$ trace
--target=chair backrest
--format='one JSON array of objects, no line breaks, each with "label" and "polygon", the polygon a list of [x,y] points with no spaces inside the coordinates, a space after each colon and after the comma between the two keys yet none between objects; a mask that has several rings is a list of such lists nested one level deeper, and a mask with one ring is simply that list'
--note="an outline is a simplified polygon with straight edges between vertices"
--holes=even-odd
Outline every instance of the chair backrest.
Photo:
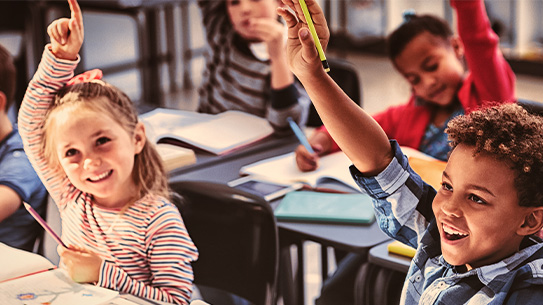
[{"label": "chair backrest", "polygon": [[[278,267],[279,263],[278,252],[278,237],[277,228],[273,211],[268,203],[261,197],[218,183],[203,181],[182,181],[169,183],[174,195],[173,201],[179,209],[189,233],[199,252],[199,259],[193,263],[194,282],[198,287],[205,286],[232,293],[249,301],[256,305],[275,304]],[[181,195],[176,199],[176,194]]]},{"label": "chair backrest", "polygon": [[535,101],[524,99],[518,99],[517,102],[520,105],[530,113],[538,115],[543,116],[543,103]]},{"label": "chair backrest", "polygon": [[[362,100],[360,80],[355,67],[351,63],[346,60],[337,58],[327,58],[330,68],[329,75],[357,105],[362,106]],[[306,125],[312,127],[317,127],[323,124],[313,104],[310,105],[307,123]]]}]

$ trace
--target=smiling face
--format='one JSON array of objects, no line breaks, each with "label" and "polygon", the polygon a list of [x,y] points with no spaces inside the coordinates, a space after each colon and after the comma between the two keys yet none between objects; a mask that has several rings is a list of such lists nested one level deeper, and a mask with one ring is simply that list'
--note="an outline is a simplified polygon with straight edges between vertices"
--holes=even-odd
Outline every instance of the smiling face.
[{"label": "smiling face", "polygon": [[452,151],[447,167],[443,174],[443,185],[439,190],[433,202],[433,210],[440,233],[442,253],[447,262],[453,265],[465,265],[470,269],[497,262],[517,251],[523,237],[521,228],[532,208],[518,206],[518,193],[514,186],[515,172],[504,162],[496,159],[487,154],[480,154],[473,157],[474,147],[461,144]]},{"label": "smiling face", "polygon": [[226,0],[227,11],[230,20],[236,32],[245,39],[252,42],[259,41],[257,35],[250,27],[250,23],[252,19],[261,18],[277,19],[276,9],[279,5],[278,1],[274,0]]},{"label": "smiling face", "polygon": [[79,189],[93,195],[96,202],[103,207],[117,208],[122,207],[129,202],[138,191],[132,175],[134,164],[135,155],[141,151],[145,142],[145,133],[142,123],[138,124],[133,134],[129,134],[121,125],[110,116],[99,111],[78,107],[57,114],[58,120],[55,130],[56,141],[55,146],[59,162],[71,183]]},{"label": "smiling face", "polygon": [[448,41],[424,31],[411,40],[393,61],[396,68],[407,80],[410,84],[415,95],[426,101],[434,103],[443,106],[447,106],[453,101],[455,96],[463,81],[465,72],[461,59],[463,55],[463,48],[460,42],[457,38],[450,38]]}]

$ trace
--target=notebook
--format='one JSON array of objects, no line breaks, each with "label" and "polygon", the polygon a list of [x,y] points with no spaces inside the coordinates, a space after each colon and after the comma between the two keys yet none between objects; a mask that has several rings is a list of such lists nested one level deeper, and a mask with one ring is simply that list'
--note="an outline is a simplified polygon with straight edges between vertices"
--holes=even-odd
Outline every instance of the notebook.
[{"label": "notebook", "polygon": [[349,167],[352,163],[344,153],[340,151],[320,157],[319,168],[314,171],[308,172],[303,172],[299,170],[296,164],[294,152],[263,160],[244,166],[240,170],[240,175],[254,175],[264,180],[268,180],[283,183],[291,183],[300,182],[308,185],[314,188],[320,183],[326,180],[334,180],[343,183],[356,191],[360,190],[350,173]]},{"label": "notebook", "polygon": [[274,211],[275,216],[279,220],[286,220],[310,222],[338,223],[357,224],[371,224],[375,219],[371,197],[365,194],[356,193],[348,194],[301,191],[287,193]]},{"label": "notebook", "polygon": [[191,111],[158,108],[140,116],[140,119],[144,122],[148,139],[156,143],[166,143],[193,148],[197,148],[211,153],[217,155],[223,155],[246,146],[270,136],[274,131],[272,127],[266,119],[254,115],[239,111],[228,111],[214,115],[199,113]]}]

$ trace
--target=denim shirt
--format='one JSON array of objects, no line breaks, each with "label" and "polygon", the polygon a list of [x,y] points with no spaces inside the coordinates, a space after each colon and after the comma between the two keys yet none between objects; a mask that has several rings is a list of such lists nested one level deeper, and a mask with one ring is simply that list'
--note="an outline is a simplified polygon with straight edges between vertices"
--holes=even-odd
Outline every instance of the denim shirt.
[{"label": "denim shirt", "polygon": [[543,244],[539,238],[530,236],[523,239],[519,252],[499,262],[466,271],[464,266],[452,266],[444,260],[441,251],[439,234],[432,208],[432,202],[436,192],[432,187],[425,183],[421,179],[409,166],[407,157],[405,157],[396,141],[392,140],[391,144],[395,156],[386,169],[374,177],[364,177],[353,165],[350,169],[353,177],[362,190],[372,196],[375,214],[380,227],[387,235],[417,249],[416,254],[411,263],[402,292],[401,304],[543,304]]}]

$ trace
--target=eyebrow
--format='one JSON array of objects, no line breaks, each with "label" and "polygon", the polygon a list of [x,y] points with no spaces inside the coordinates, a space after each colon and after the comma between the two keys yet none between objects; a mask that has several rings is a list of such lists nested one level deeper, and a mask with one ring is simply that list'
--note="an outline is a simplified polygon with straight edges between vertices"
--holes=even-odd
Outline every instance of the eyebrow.
[{"label": "eyebrow", "polygon": [[[490,195],[494,197],[497,197],[494,193],[487,188],[485,188],[485,187],[473,184],[469,184],[468,187],[468,188],[477,190],[482,191],[489,194]],[[450,180],[451,180],[448,174],[444,171],[443,174],[444,177]]]},{"label": "eyebrow", "polygon": [[[98,137],[98,136],[106,133],[107,131],[107,129],[101,129],[90,135],[90,138]],[[66,148],[71,146],[72,144],[73,143],[69,142],[62,146],[62,149],[66,149]]]}]

